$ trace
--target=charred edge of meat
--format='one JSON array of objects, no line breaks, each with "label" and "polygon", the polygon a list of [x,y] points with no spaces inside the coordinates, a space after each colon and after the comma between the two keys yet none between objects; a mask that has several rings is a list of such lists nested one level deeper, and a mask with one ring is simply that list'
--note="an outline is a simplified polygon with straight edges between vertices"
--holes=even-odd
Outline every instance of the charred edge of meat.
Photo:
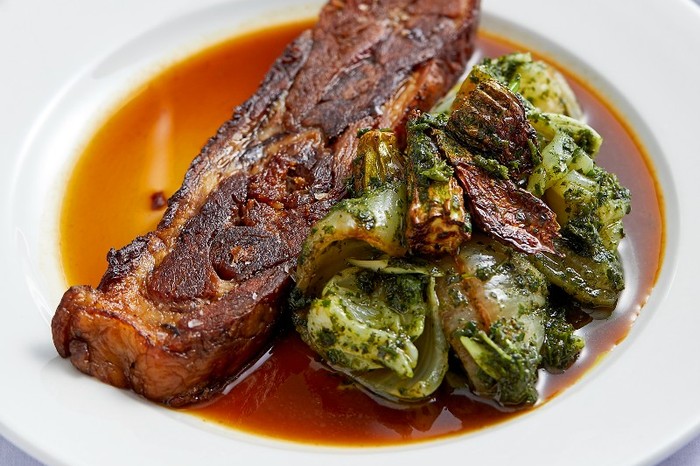
[{"label": "charred edge of meat", "polygon": [[243,104],[201,151],[187,172],[182,186],[168,202],[168,208],[156,230],[109,254],[108,268],[97,288],[73,287],[65,293],[51,324],[56,349],[82,371],[114,385],[129,388],[154,401],[179,406],[211,398],[267,344],[280,311],[280,299],[290,281],[289,272],[312,224],[324,215],[344,193],[357,143],[356,130],[365,127],[397,129],[399,134],[411,108],[429,109],[460,75],[472,50],[479,3],[462,0],[379,1],[368,4],[350,0],[325,6],[316,27],[293,42],[273,66],[256,94]]}]

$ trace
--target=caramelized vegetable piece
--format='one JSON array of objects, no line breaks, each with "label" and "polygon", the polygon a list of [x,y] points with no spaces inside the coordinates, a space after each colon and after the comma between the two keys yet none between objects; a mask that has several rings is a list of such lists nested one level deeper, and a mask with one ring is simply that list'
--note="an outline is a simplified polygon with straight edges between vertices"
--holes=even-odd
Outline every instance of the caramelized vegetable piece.
[{"label": "caramelized vegetable piece", "polygon": [[360,135],[357,150],[357,155],[352,167],[353,186],[354,194],[358,196],[368,190],[382,187],[389,181],[401,180],[404,176],[403,157],[400,153],[395,133],[390,131],[376,129],[365,131]]},{"label": "caramelized vegetable piece", "polygon": [[532,254],[542,252],[554,253],[553,240],[557,235],[559,228],[554,212],[542,201],[507,179],[502,179],[489,173],[488,167],[478,163],[478,159],[468,150],[460,145],[446,133],[436,129],[435,133],[438,146],[448,158],[466,194],[466,198],[475,222],[484,232],[509,244],[523,252]]},{"label": "caramelized vegetable piece", "polygon": [[473,151],[493,160],[506,167],[508,176],[519,183],[526,179],[539,157],[537,150],[537,134],[528,121],[525,108],[518,96],[497,80],[472,73],[464,82],[453,104],[452,111],[446,128],[464,144]]},{"label": "caramelized vegetable piece", "polygon": [[407,190],[409,203],[407,215],[406,237],[409,248],[415,252],[428,255],[445,253],[454,255],[462,243],[470,238],[471,224],[469,215],[465,208],[463,190],[453,176],[453,170],[441,157],[437,146],[430,136],[431,127],[429,121],[430,115],[415,116],[407,123]]}]

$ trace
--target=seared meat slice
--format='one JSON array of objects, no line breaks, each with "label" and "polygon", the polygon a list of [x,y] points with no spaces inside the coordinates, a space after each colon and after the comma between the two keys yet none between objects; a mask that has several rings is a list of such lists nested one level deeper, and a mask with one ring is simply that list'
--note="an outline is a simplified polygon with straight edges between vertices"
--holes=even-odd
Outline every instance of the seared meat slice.
[{"label": "seared meat slice", "polygon": [[472,51],[478,15],[478,0],[334,0],[324,7],[316,27],[300,35],[278,59],[256,93],[218,131],[192,163],[178,192],[168,202],[168,208],[157,229],[108,254],[108,267],[98,287],[74,286],[64,294],[52,322],[54,343],[60,355],[69,358],[79,370],[119,387],[128,387],[150,399],[176,407],[210,398],[221,390],[265,347],[280,313],[280,301],[289,284],[296,257],[311,225],[343,197],[357,142],[356,132],[364,127],[401,129],[409,110],[430,108],[460,75]]}]

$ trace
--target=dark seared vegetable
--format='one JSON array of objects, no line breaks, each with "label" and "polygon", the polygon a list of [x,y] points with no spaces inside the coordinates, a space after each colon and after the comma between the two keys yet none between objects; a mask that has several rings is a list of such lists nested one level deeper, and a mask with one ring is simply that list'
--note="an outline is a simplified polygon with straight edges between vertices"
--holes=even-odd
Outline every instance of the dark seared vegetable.
[{"label": "dark seared vegetable", "polygon": [[395,133],[387,130],[363,130],[359,136],[357,155],[352,165],[353,197],[358,197],[363,193],[372,189],[381,188],[389,181],[397,181],[404,178],[404,159],[399,150]]},{"label": "dark seared vegetable", "polygon": [[456,176],[465,192],[468,206],[474,222],[482,231],[526,253],[554,252],[552,240],[556,237],[559,229],[555,215],[546,204],[521,187],[526,185],[534,166],[541,163],[537,133],[528,121],[526,110],[532,106],[489,73],[483,66],[476,66],[469,74],[460,88],[450,108],[447,123],[441,125],[442,119],[434,119],[432,133],[440,151],[454,169]]},{"label": "dark seared vegetable", "polygon": [[473,152],[495,161],[507,169],[507,177],[517,183],[524,183],[539,158],[536,133],[528,121],[524,105],[515,93],[496,80],[476,73],[470,73],[460,89],[453,104],[447,127],[448,131]]},{"label": "dark seared vegetable", "polygon": [[488,166],[484,166],[475,155],[459,144],[445,132],[436,131],[436,138],[438,146],[448,159],[455,170],[456,175],[464,189],[474,222],[486,233],[526,253],[554,252],[553,240],[557,235],[559,229],[554,212],[542,201],[508,179],[503,179],[490,173]]},{"label": "dark seared vegetable", "polygon": [[469,215],[465,207],[463,190],[453,176],[453,170],[442,157],[434,140],[430,138],[431,126],[430,121],[433,117],[429,115],[415,116],[407,123],[407,189],[409,202],[407,216],[406,238],[411,251],[428,255],[446,253],[456,253],[460,245],[471,237],[471,224]]}]

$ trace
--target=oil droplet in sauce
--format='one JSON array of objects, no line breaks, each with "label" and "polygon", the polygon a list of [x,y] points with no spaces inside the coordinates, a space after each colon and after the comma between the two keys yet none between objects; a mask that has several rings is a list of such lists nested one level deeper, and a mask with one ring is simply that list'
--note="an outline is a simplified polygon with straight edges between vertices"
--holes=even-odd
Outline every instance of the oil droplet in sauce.
[{"label": "oil droplet in sauce", "polygon": [[[175,193],[190,162],[221,123],[231,116],[233,108],[254,92],[268,68],[289,42],[311,22],[285,24],[241,36],[203,51],[167,69],[142,86],[109,117],[91,139],[70,177],[61,214],[60,243],[64,270],[68,284],[97,284],[106,267],[106,251],[123,246],[135,237],[155,228],[164,210],[163,200]],[[220,399],[189,412],[215,422],[265,436],[317,444],[354,445],[382,445],[419,441],[472,431],[501,422],[527,411],[505,412],[473,399],[461,385],[460,376],[452,372],[431,401],[397,409],[375,400],[326,367],[291,331],[280,334],[264,357]],[[662,206],[653,173],[632,133],[608,106],[581,81],[568,76],[590,123],[605,139],[598,163],[617,174],[623,184],[632,190],[632,213],[624,220],[627,234],[620,251],[625,267],[627,287],[613,316],[591,323],[581,331],[587,339],[587,348],[575,366],[562,375],[543,375],[539,388],[545,401],[570,385],[625,336],[651,290],[658,272],[663,248]],[[489,35],[480,35],[477,50],[484,56],[496,56],[516,50],[516,46]]]}]

